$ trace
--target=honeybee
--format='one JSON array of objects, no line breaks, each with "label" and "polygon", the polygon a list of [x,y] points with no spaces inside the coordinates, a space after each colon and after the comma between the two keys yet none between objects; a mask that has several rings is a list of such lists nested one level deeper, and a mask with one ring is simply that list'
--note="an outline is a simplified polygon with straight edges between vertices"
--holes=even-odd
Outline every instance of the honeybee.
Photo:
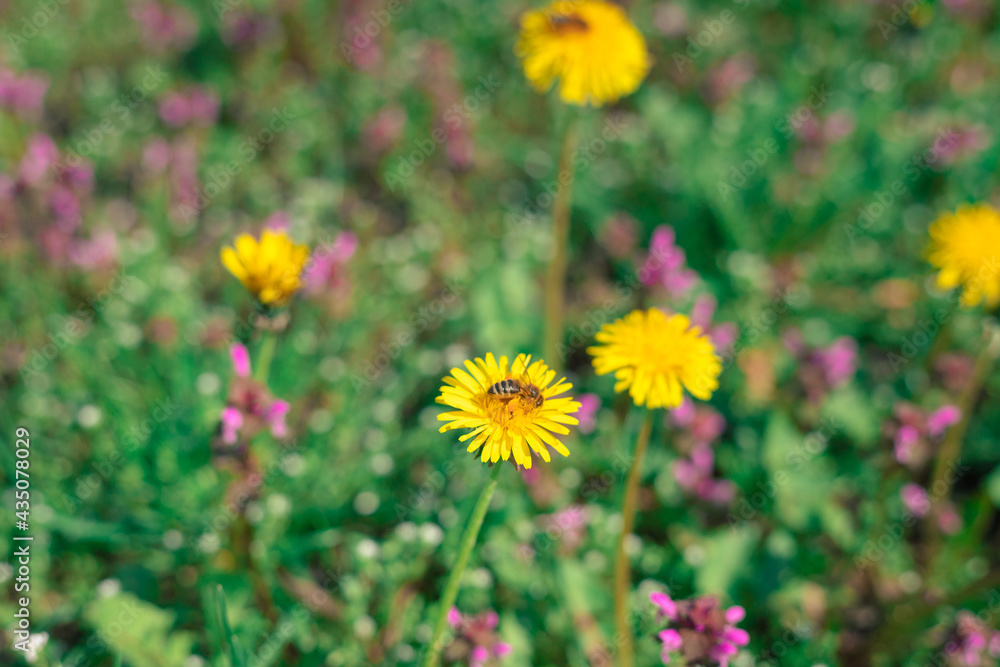
[{"label": "honeybee", "polygon": [[568,29],[573,28],[582,30],[586,30],[588,27],[587,23],[581,18],[575,15],[557,14],[551,14],[548,17],[551,28],[555,30]]},{"label": "honeybee", "polygon": [[520,397],[526,402],[537,408],[541,406],[544,402],[544,397],[539,389],[534,385],[528,382],[519,380],[512,378],[508,378],[497,382],[490,387],[487,393],[496,396],[501,400],[508,401],[516,397]]}]

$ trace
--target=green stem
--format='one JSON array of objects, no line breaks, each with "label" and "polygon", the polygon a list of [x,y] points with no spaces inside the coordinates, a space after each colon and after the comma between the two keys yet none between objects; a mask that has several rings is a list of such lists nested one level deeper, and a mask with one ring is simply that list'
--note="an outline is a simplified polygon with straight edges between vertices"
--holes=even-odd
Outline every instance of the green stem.
[{"label": "green stem", "polygon": [[641,471],[651,432],[653,411],[645,410],[644,420],[637,439],[634,456],[627,480],[622,508],[623,520],[622,532],[618,542],[615,572],[615,598],[616,640],[620,640],[619,651],[619,667],[633,667],[634,663],[632,633],[627,605],[630,586],[630,570],[628,557],[625,551],[625,541],[633,530]]},{"label": "green stem", "polygon": [[932,504],[929,527],[930,537],[929,544],[930,556],[927,560],[928,566],[932,565],[942,538],[939,523],[940,510],[949,497],[955,477],[954,469],[961,453],[962,444],[983,386],[995,361],[1000,354],[1000,331],[992,320],[987,320],[984,324],[982,345],[976,359],[970,380],[959,397],[958,406],[961,412],[961,420],[957,425],[950,429],[939,451],[930,488]]},{"label": "green stem", "polygon": [[463,574],[476,541],[491,499],[498,483],[497,479],[503,463],[499,462],[494,465],[488,482],[481,492],[461,540],[458,556],[452,568],[441,599],[433,634],[422,663],[423,667],[437,667],[445,641],[443,636],[449,611],[455,603]]},{"label": "green stem", "polygon": [[258,357],[254,367],[254,379],[263,385],[267,386],[270,368],[275,353],[277,338],[277,334],[271,331],[265,330],[262,333],[262,341],[258,353]]},{"label": "green stem", "polygon": [[577,135],[575,119],[571,116],[567,122],[561,145],[559,168],[557,176],[559,185],[553,206],[553,254],[549,265],[545,283],[545,316],[544,351],[549,364],[558,365],[561,360],[559,345],[563,335],[565,278],[568,256],[568,243],[574,174],[573,156],[577,146]]}]

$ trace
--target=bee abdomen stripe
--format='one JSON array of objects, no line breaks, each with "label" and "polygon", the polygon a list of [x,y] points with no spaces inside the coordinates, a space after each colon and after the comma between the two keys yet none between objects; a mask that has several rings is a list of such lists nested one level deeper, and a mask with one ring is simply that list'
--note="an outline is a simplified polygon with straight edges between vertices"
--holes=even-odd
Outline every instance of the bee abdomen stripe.
[{"label": "bee abdomen stripe", "polygon": [[498,394],[506,394],[517,393],[520,389],[519,383],[511,379],[505,379],[498,382],[491,386],[487,393]]}]

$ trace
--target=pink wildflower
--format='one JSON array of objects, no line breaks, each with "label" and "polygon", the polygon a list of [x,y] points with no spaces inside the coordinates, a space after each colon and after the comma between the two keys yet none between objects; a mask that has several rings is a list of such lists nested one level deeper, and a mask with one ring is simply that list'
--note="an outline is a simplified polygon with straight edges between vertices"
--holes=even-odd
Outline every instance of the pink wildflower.
[{"label": "pink wildflower", "polygon": [[713,477],[714,465],[714,455],[710,447],[702,444],[697,446],[691,451],[690,458],[681,458],[675,461],[673,470],[675,478],[679,486],[708,502],[725,505],[731,501],[735,493],[733,485],[727,480],[718,480]]},{"label": "pink wildflower", "polygon": [[221,426],[223,441],[233,445],[242,431],[248,439],[264,428],[268,428],[275,438],[285,438],[288,434],[286,418],[291,406],[288,402],[275,398],[266,387],[251,378],[251,367],[248,350],[241,343],[234,343],[230,348],[230,355],[236,377],[232,384],[227,405],[221,413]]},{"label": "pink wildflower", "polygon": [[401,137],[407,121],[407,112],[399,106],[392,105],[381,108],[366,124],[362,136],[362,142],[366,150],[374,154],[381,154],[392,148]]},{"label": "pink wildflower", "polygon": [[31,75],[24,75],[20,76],[8,70],[0,69],[0,107],[4,107],[18,111],[38,111],[42,106],[44,96],[48,88],[48,82],[42,78]]},{"label": "pink wildflower", "polygon": [[204,126],[209,126],[214,123],[218,115],[220,102],[217,94],[200,86],[191,86],[181,91],[173,92],[167,95],[160,104],[159,109],[160,118],[167,124],[175,127],[179,127],[190,124]]},{"label": "pink wildflower", "polygon": [[59,157],[59,152],[53,140],[47,134],[37,133],[30,137],[26,150],[20,161],[20,181],[29,186],[38,186],[46,177],[51,167],[55,165]]},{"label": "pink wildflower", "polygon": [[580,505],[572,505],[553,514],[540,517],[541,522],[549,536],[554,539],[559,539],[565,553],[571,553],[577,549],[584,539],[588,522],[588,514],[586,508]]},{"label": "pink wildflower", "polygon": [[913,515],[919,517],[925,517],[930,510],[930,499],[925,489],[914,483],[908,483],[902,487],[900,494],[902,500],[908,511]]},{"label": "pink wildflower", "polygon": [[946,405],[928,414],[917,406],[901,401],[894,408],[894,419],[887,424],[884,430],[894,438],[894,453],[897,461],[913,470],[919,470],[934,456],[941,438],[949,427],[958,423],[961,419],[961,412],[956,406]]},{"label": "pink wildflower", "polygon": [[932,437],[938,437],[942,435],[947,428],[958,423],[961,419],[961,410],[955,406],[947,405],[930,414],[927,419],[927,433]]},{"label": "pink wildflower", "polygon": [[350,231],[339,233],[331,244],[323,246],[313,253],[309,263],[304,272],[303,278],[306,292],[314,295],[327,290],[337,290],[349,286],[348,274],[346,264],[356,251],[358,244],[358,237]]},{"label": "pink wildflower", "polygon": [[979,667],[993,663],[993,659],[1000,657],[1000,633],[990,628],[975,614],[963,610],[957,613],[955,625],[950,632],[944,646],[944,653],[947,658],[947,667]]},{"label": "pink wildflower", "polygon": [[651,239],[649,252],[639,272],[640,280],[647,286],[660,286],[673,296],[684,296],[698,280],[698,275],[686,267],[686,256],[683,250],[675,245],[675,232],[670,226],[663,225],[656,228]]},{"label": "pink wildflower", "polygon": [[601,401],[600,397],[593,393],[581,394],[577,399],[581,406],[575,415],[579,423],[578,430],[583,434],[588,434],[594,431],[596,424],[596,415],[601,405]]},{"label": "pink wildflower", "polygon": [[275,24],[274,20],[261,13],[248,10],[233,10],[223,15],[222,37],[226,44],[234,48],[248,46],[262,40],[275,31]]},{"label": "pink wildflower", "polygon": [[132,4],[130,14],[134,20],[140,24],[143,42],[150,45],[157,51],[172,49],[182,50],[190,45],[197,31],[197,27],[189,12],[181,7],[174,7],[149,0]]},{"label": "pink wildflower", "polygon": [[785,331],[782,336],[785,347],[800,361],[799,370],[799,377],[811,401],[815,403],[821,402],[829,392],[846,384],[852,379],[857,370],[858,354],[858,345],[854,339],[846,336],[838,338],[828,346],[815,348],[808,346],[799,330],[794,328]]},{"label": "pink wildflower", "polygon": [[668,411],[674,425],[686,430],[696,444],[709,445],[715,442],[726,429],[726,420],[711,406],[700,404],[696,405],[693,401],[685,397],[680,406]]},{"label": "pink wildflower", "polygon": [[836,339],[829,347],[818,350],[814,354],[814,358],[822,370],[829,386],[835,388],[847,383],[856,374],[858,348],[857,343],[854,339],[846,336]]},{"label": "pink wildflower", "polygon": [[713,326],[711,322],[717,306],[715,298],[710,295],[702,295],[697,297],[692,307],[691,316],[691,323],[701,328],[703,332],[707,333],[711,339],[717,351],[722,354],[727,353],[738,337],[738,327],[732,323],[721,323]]},{"label": "pink wildflower", "polygon": [[485,667],[489,664],[499,664],[499,659],[511,653],[511,646],[499,640],[496,631],[499,621],[499,615],[492,610],[481,613],[475,616],[467,616],[462,614],[454,607],[448,611],[447,621],[456,633],[456,640],[446,651],[446,657],[453,662],[467,657],[469,667]]},{"label": "pink wildflower", "polygon": [[689,666],[706,666],[716,664],[720,667],[727,667],[731,657],[737,653],[740,647],[749,644],[749,634],[734,625],[745,618],[745,610],[738,605],[723,610],[714,596],[704,596],[690,600],[674,601],[665,593],[655,592],[650,595],[650,600],[658,607],[658,618],[667,620],[670,626],[658,634],[661,641],[661,661],[667,665],[678,652]]}]

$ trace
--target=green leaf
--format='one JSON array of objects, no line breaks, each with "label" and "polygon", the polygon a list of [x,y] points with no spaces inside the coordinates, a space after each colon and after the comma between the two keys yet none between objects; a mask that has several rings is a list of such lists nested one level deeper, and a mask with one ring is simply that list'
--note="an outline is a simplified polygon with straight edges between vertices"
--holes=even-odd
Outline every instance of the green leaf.
[{"label": "green leaf", "polygon": [[742,572],[749,567],[750,556],[760,538],[759,528],[751,523],[737,528],[724,528],[717,531],[701,543],[706,552],[704,560],[697,566],[695,574],[695,584],[699,593],[729,593],[733,583]]},{"label": "green leaf", "polygon": [[143,601],[129,593],[121,593],[114,596],[96,599],[85,608],[84,617],[108,648],[116,657],[117,665],[126,660],[131,664],[155,667],[183,667],[186,660],[191,654],[194,636],[187,632],[171,632],[175,619],[174,614]]}]

